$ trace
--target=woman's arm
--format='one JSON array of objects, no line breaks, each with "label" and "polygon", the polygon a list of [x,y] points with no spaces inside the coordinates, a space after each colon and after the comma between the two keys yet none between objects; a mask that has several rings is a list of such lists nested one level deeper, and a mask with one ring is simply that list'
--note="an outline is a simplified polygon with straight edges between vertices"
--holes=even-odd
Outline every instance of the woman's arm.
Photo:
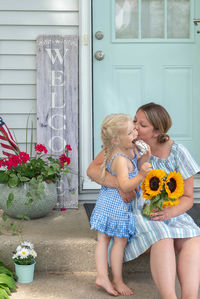
[{"label": "woman's arm", "polygon": [[101,185],[105,185],[105,186],[113,188],[117,188],[119,187],[118,183],[117,178],[108,172],[106,170],[104,178],[101,178],[102,172],[101,166],[104,160],[104,151],[102,150],[91,163],[88,168],[87,170],[87,174],[91,179],[92,180]]},{"label": "woman's arm", "polygon": [[119,186],[117,178],[108,172],[106,170],[104,179],[101,178],[102,172],[101,166],[103,162],[104,158],[104,151],[101,151],[93,161],[92,161],[87,170],[87,174],[91,179],[92,180],[101,185],[104,185],[111,188],[118,188],[119,191],[121,196],[124,201],[125,202],[129,202],[133,200],[136,196],[136,194],[135,190],[130,191],[132,192],[127,193],[121,192],[123,191],[119,189]]},{"label": "woman's arm", "polygon": [[180,201],[178,205],[168,208],[163,209],[163,210],[158,212],[152,213],[152,217],[151,219],[155,221],[165,221],[182,214],[188,210],[193,206],[193,177],[187,178],[189,179],[184,180],[184,193],[182,197],[180,197]]}]

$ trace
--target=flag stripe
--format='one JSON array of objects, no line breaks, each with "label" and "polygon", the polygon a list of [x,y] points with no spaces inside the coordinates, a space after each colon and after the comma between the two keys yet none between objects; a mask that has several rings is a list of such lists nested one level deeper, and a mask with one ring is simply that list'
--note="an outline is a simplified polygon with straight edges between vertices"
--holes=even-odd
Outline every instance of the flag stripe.
[{"label": "flag stripe", "polygon": [[1,148],[0,152],[1,157],[3,155],[8,157],[17,153],[18,151],[19,153],[19,148],[12,135],[7,126],[4,122],[2,118],[0,116],[0,142]]}]

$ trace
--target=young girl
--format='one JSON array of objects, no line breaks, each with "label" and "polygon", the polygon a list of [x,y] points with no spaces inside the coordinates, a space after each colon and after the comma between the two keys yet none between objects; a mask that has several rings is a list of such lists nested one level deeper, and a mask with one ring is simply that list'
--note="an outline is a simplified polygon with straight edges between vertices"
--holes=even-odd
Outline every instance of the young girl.
[{"label": "young girl", "polygon": [[[132,213],[132,203],[124,203],[117,188],[110,188],[102,185],[98,199],[90,220],[91,228],[98,231],[98,240],[95,253],[95,257],[97,272],[96,285],[102,287],[110,294],[115,296],[120,295],[133,295],[132,290],[125,285],[122,278],[122,266],[124,249],[128,240],[133,236],[135,232],[134,217]],[[106,169],[112,174],[117,176],[119,187],[125,193],[136,189],[151,169],[151,165],[147,162],[150,156],[150,151],[137,160],[137,156],[135,152],[135,141],[138,134],[129,115],[123,114],[111,114],[104,119],[101,129],[101,138],[103,143],[104,155],[104,162],[102,166],[102,184]],[[110,281],[108,275],[108,256],[107,251],[109,242],[112,237],[115,239],[110,258],[113,278],[113,282]]]}]

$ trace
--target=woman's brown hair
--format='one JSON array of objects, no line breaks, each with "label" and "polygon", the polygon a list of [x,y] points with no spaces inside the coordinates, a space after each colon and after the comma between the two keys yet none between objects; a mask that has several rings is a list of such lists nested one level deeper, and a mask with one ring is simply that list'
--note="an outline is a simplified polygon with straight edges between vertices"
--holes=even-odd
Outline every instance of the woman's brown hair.
[{"label": "woman's brown hair", "polygon": [[167,134],[166,134],[170,128],[172,124],[172,121],[170,116],[166,109],[162,106],[158,104],[152,102],[143,105],[138,108],[137,112],[140,110],[142,110],[145,114],[148,120],[152,125],[154,128],[154,130],[158,130],[160,133],[158,137],[157,136],[157,141],[160,143],[164,143],[170,139],[169,135]]}]

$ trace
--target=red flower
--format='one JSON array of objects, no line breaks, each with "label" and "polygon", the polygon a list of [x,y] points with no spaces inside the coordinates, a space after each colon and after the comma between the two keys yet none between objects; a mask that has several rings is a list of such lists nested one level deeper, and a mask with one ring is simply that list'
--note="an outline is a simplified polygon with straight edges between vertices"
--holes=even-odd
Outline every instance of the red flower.
[{"label": "red flower", "polygon": [[64,147],[70,151],[72,150],[71,145],[68,144]]},{"label": "red flower", "polygon": [[21,158],[20,160],[19,156],[15,155],[13,155],[9,157],[8,160],[4,159],[1,163],[2,166],[7,167],[7,169],[12,169],[10,168],[15,167],[19,165],[20,163],[21,165]]},{"label": "red flower", "polygon": [[29,159],[30,161],[30,156],[25,152],[20,152],[19,155],[20,158],[23,163],[26,163]]},{"label": "red flower", "polygon": [[35,144],[35,151],[41,152],[45,151],[44,152],[46,155],[48,151],[47,151],[46,147],[41,144]]},{"label": "red flower", "polygon": [[63,169],[65,165],[63,164],[67,163],[68,166],[70,163],[70,158],[68,157],[64,154],[62,154],[59,158],[60,163]]}]

